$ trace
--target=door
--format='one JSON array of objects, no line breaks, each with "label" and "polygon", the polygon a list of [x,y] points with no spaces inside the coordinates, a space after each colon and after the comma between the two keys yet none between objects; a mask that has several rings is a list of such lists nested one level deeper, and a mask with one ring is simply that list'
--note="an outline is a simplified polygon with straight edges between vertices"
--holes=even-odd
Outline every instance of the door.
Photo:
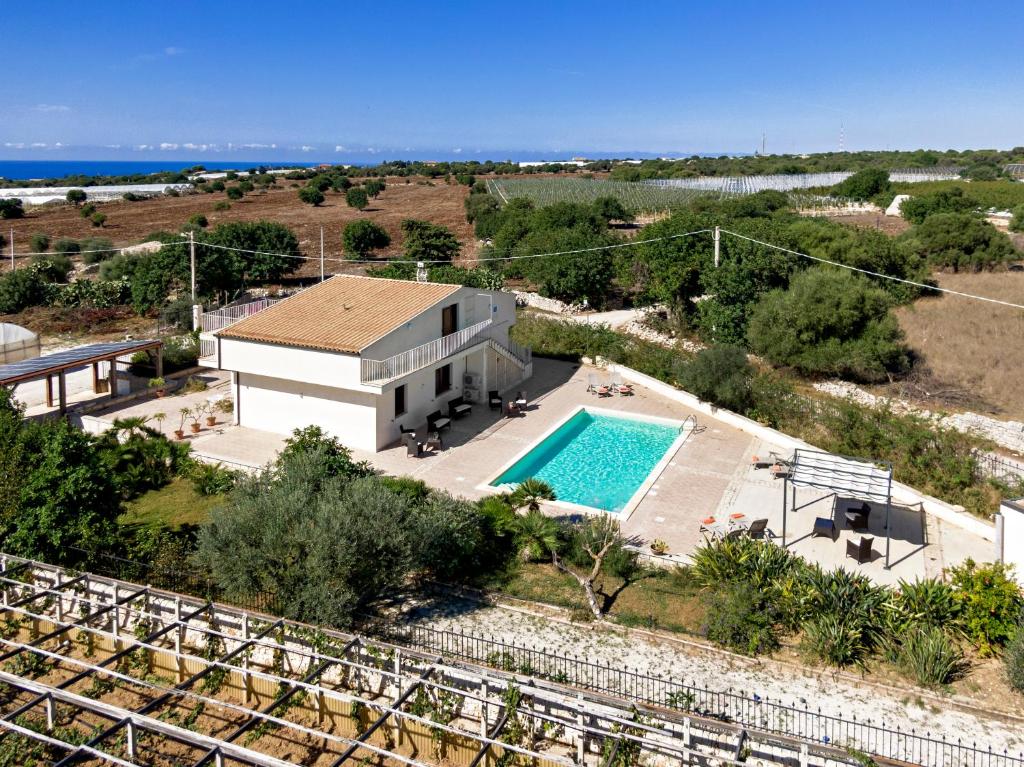
[{"label": "door", "polygon": [[456,332],[458,329],[458,304],[453,304],[442,309],[442,336],[446,336]]}]

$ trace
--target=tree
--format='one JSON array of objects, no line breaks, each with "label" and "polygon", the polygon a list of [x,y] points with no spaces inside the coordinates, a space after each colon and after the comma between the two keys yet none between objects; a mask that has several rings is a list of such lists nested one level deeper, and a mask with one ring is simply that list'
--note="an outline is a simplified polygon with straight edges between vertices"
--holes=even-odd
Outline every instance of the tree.
[{"label": "tree", "polygon": [[87,203],[79,208],[79,213],[82,218],[87,219],[91,217],[97,210],[96,205],[92,203]]},{"label": "tree", "polygon": [[628,223],[634,220],[634,216],[623,204],[618,198],[611,196],[604,196],[596,199],[593,204],[594,209],[601,218],[608,222],[615,220]]},{"label": "tree", "polygon": [[680,377],[680,382],[685,389],[699,398],[736,412],[743,413],[748,409],[753,399],[751,387],[754,371],[743,349],[735,346],[712,346],[699,352],[694,359],[683,368]]},{"label": "tree", "polygon": [[307,427],[293,429],[292,436],[285,440],[285,446],[279,454],[276,464],[282,470],[293,456],[316,455],[321,462],[321,472],[325,478],[340,477],[350,479],[374,475],[374,471],[366,461],[354,462],[351,457],[351,451],[336,438],[330,436],[320,426],[312,425]]},{"label": "tree", "polygon": [[24,217],[24,212],[22,200],[18,198],[6,198],[0,200],[0,219],[19,219]]},{"label": "tree", "polygon": [[344,251],[350,258],[365,259],[372,251],[389,246],[391,242],[390,236],[383,228],[368,219],[358,219],[347,224],[343,230],[342,239]]},{"label": "tree", "polygon": [[[1010,231],[1019,232],[1024,231],[1024,205],[1019,205],[1013,209],[1013,215],[1009,227]],[[1024,643],[1022,643],[1022,647],[1024,647]]]},{"label": "tree", "polygon": [[207,218],[205,215],[197,213],[189,217],[186,225],[186,229],[203,229],[207,228],[209,223]]},{"label": "tree", "polygon": [[891,187],[888,171],[877,168],[867,168],[855,173],[832,188],[832,193],[838,196],[858,200],[868,200],[881,193],[888,191]]},{"label": "tree", "polygon": [[236,186],[226,188],[226,194],[227,198],[234,201],[241,200],[245,195],[244,191],[240,187]]},{"label": "tree", "polygon": [[54,250],[57,253],[68,255],[72,255],[80,252],[82,249],[78,242],[69,238],[61,238],[55,243]]},{"label": "tree", "polygon": [[787,290],[775,290],[764,296],[753,309],[748,334],[751,348],[775,364],[791,366],[806,375],[832,375],[865,382],[879,382],[909,369],[909,356],[899,325],[889,311],[891,301],[887,295],[859,275],[830,267],[814,267],[795,276]]},{"label": "tree", "polygon": [[19,269],[5,273],[0,278],[0,314],[12,314],[20,312],[26,308],[43,304],[46,298],[46,280],[36,267],[32,266],[26,269]]},{"label": "tree", "polygon": [[542,502],[556,500],[556,496],[552,487],[542,480],[530,477],[519,484],[510,496],[510,502],[514,508],[530,511],[539,511]]},{"label": "tree", "polygon": [[404,255],[408,260],[421,261],[452,261],[460,252],[461,246],[455,235],[445,227],[424,221],[412,219],[407,219],[401,222],[401,227],[404,237]]},{"label": "tree", "polygon": [[378,179],[371,179],[366,181],[364,185],[366,192],[370,197],[375,199],[385,190],[386,186],[385,181]]},{"label": "tree", "polygon": [[345,197],[347,205],[361,211],[365,209],[369,204],[369,200],[365,189],[358,187],[353,187],[347,190]]},{"label": "tree", "polygon": [[34,253],[42,253],[48,250],[50,245],[50,239],[47,235],[40,233],[34,233],[30,239],[30,250]]},{"label": "tree", "polygon": [[66,201],[76,206],[80,205],[86,201],[87,195],[85,191],[80,189],[70,189],[66,195]]},{"label": "tree", "polygon": [[318,207],[325,199],[323,192],[315,186],[305,186],[298,189],[298,196],[303,203]]},{"label": "tree", "polygon": [[107,218],[106,214],[100,212],[96,212],[91,215],[90,220],[93,227],[99,228],[103,227]]},{"label": "tree", "polygon": [[953,271],[979,271],[1015,257],[1016,252],[1007,235],[977,216],[961,213],[937,213],[928,217],[903,235],[903,241],[908,249],[934,268],[947,268]]}]

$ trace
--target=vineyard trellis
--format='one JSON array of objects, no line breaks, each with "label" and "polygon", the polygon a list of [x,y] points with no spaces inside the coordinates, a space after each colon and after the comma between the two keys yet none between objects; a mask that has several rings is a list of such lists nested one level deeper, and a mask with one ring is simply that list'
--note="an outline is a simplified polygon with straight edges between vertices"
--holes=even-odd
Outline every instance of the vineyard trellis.
[{"label": "vineyard trellis", "polygon": [[589,204],[601,197],[616,197],[628,208],[635,211],[661,211],[685,206],[698,197],[724,196],[719,192],[679,188],[663,188],[643,183],[610,181],[598,179],[561,178],[521,179],[515,178],[503,178],[487,180],[488,191],[503,205],[513,198],[527,198],[539,207],[562,202]]}]

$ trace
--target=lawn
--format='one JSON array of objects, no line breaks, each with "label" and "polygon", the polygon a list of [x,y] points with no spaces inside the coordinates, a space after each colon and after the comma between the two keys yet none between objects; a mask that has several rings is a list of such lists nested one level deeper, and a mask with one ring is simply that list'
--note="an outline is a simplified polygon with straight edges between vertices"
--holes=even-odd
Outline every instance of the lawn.
[{"label": "lawn", "polygon": [[177,476],[167,485],[160,489],[152,490],[125,504],[126,508],[120,519],[121,524],[128,526],[156,527],[165,526],[173,530],[178,530],[185,526],[198,525],[207,520],[212,509],[223,502],[224,495],[206,496],[198,494],[189,480]]},{"label": "lawn", "polygon": [[[705,609],[699,594],[699,588],[683,570],[649,569],[628,582],[610,575],[601,575],[596,584],[597,595],[610,620],[623,625],[663,629],[692,635],[699,634],[704,620]],[[572,609],[574,618],[588,620],[590,615],[582,589],[573,578],[558,571],[551,564],[521,564],[496,583],[489,584],[490,588],[521,599],[558,605]]]}]

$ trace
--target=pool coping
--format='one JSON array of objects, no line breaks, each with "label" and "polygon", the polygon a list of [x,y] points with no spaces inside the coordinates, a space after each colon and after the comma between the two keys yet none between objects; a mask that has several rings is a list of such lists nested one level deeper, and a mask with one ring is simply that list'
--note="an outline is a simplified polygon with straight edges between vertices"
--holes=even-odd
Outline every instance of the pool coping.
[{"label": "pool coping", "polygon": [[602,513],[612,515],[620,522],[626,521],[648,494],[678,451],[693,431],[693,425],[687,421],[599,407],[586,404],[578,404],[569,411],[566,416],[560,419],[474,488],[489,494],[500,494],[507,491],[491,483],[525,457],[549,437],[582,411],[586,411],[605,416],[660,424],[679,428],[679,433],[621,510],[614,512],[596,507],[559,500],[545,501],[543,505],[576,513],[591,514]]}]

